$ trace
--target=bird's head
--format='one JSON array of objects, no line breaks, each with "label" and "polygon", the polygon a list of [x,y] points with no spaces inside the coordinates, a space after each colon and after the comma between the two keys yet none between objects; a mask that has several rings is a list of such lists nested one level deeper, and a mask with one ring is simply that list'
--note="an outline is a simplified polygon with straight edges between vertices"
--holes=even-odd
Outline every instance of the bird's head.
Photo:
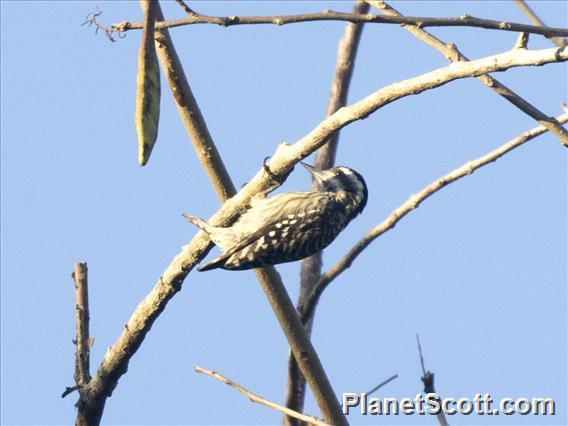
[{"label": "bird's head", "polygon": [[352,196],[357,200],[357,208],[356,214],[360,213],[366,205],[368,194],[366,183],[362,176],[354,170],[343,166],[334,167],[326,170],[321,170],[302,162],[301,164],[306,168],[318,183],[322,191],[337,192],[342,191],[346,192]]}]

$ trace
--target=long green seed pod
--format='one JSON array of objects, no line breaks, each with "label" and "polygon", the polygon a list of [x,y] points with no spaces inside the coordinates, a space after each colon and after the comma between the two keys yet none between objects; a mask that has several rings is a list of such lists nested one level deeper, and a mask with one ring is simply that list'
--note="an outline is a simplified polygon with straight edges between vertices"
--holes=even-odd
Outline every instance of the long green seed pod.
[{"label": "long green seed pod", "polygon": [[137,132],[139,152],[138,159],[139,163],[143,166],[147,163],[157,138],[160,106],[160,74],[154,39],[155,18],[156,0],[140,0],[141,6],[144,13],[144,25],[142,39],[138,59],[137,88],[136,101],[135,124]]}]

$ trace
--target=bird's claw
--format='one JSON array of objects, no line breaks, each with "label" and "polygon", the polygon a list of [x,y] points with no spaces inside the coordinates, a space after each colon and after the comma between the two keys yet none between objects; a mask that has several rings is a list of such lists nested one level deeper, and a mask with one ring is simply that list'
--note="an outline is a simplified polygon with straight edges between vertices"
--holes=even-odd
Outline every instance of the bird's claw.
[{"label": "bird's claw", "polygon": [[274,183],[275,182],[279,187],[284,182],[293,169],[292,168],[289,172],[282,176],[279,176],[275,174],[271,171],[269,164],[268,166],[268,161],[272,158],[268,155],[263,161],[263,168],[264,170]]},{"label": "bird's claw", "polygon": [[268,156],[264,158],[263,163],[263,168],[264,170],[272,180],[278,183],[281,183],[280,178],[276,175],[270,170],[270,166],[268,164],[269,159],[272,157]]}]

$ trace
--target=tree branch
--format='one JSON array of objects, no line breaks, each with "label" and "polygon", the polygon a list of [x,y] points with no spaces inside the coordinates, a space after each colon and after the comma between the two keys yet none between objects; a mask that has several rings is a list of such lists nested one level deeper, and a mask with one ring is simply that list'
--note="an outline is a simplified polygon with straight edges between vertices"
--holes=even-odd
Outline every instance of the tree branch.
[{"label": "tree branch", "polygon": [[[489,75],[481,75],[476,77],[481,82],[525,113],[537,121],[557,137],[564,146],[568,147],[568,132],[552,117],[550,117],[531,104],[500,82]],[[403,28],[420,40],[436,49],[446,57],[450,62],[463,61],[469,61],[469,59],[458,50],[457,46],[452,43],[446,43],[422,29],[415,26],[404,26]],[[388,16],[402,16],[400,13],[383,1],[367,1]],[[516,44],[514,48],[518,48]]]},{"label": "tree branch", "polygon": [[[568,29],[532,25],[478,18],[464,14],[458,17],[415,17],[411,16],[399,17],[378,16],[371,14],[358,14],[339,12],[331,10],[325,10],[321,12],[278,16],[230,16],[224,17],[210,16],[197,13],[178,19],[170,20],[156,25],[156,29],[170,28],[188,25],[201,24],[214,24],[226,27],[237,25],[258,24],[270,24],[279,26],[297,23],[319,21],[345,21],[355,23],[399,24],[414,25],[421,27],[473,27],[505,31],[520,32],[525,32],[547,36],[568,36]],[[142,28],[142,23],[125,21],[111,25],[110,30],[114,32],[123,32]]]},{"label": "tree branch", "polygon": [[[544,23],[528,5],[524,0],[514,0],[515,3],[519,8],[529,19],[534,25],[538,26],[547,27]],[[548,37],[553,44],[559,47],[563,47],[568,44],[567,40],[561,37]]]},{"label": "tree branch", "polygon": [[[348,93],[355,65],[355,61],[364,24],[347,23],[345,31],[339,43],[335,70],[331,88],[331,92],[326,111],[326,117],[328,117],[347,104]],[[315,163],[315,167],[325,169],[333,167],[339,140],[339,132],[332,133],[327,141],[317,152]],[[353,14],[366,14],[369,9],[369,5],[363,0],[356,0],[353,10]],[[313,189],[317,188],[315,180],[313,180]]]},{"label": "tree branch", "polygon": [[[159,55],[162,66],[166,71],[167,78],[178,107],[179,112],[186,129],[190,135],[199,158],[210,179],[217,194],[222,202],[235,193],[234,186],[211,137],[197,103],[192,93],[188,82],[168,32],[165,30],[158,33],[157,41]],[[326,418],[338,424],[345,424],[345,419],[329,381],[314,349],[305,333],[301,323],[277,272],[274,268],[264,268],[264,270],[257,270],[256,274],[288,340],[292,351],[303,358],[300,367],[304,374],[309,378],[309,382],[321,410]],[[164,20],[160,9],[157,20]]]},{"label": "tree branch", "polygon": [[[300,307],[301,318],[304,323],[310,316],[310,311],[314,309],[322,293],[329,284],[350,266],[357,257],[366,248],[379,236],[392,229],[402,218],[415,209],[426,199],[449,184],[471,174],[476,170],[495,161],[507,153],[542,134],[547,132],[546,128],[542,125],[526,132],[487,154],[469,162],[436,180],[411,197],[395,210],[382,222],[371,230],[350,249],[348,253],[327,272],[323,274],[319,282],[304,305]],[[568,112],[556,117],[560,123],[566,123],[568,119]]]},{"label": "tree branch", "polygon": [[[103,13],[96,7],[96,11],[86,15],[85,20],[81,25],[82,26],[95,27],[95,33],[96,35],[99,31],[103,31],[107,37],[111,42],[117,41],[113,38],[113,34],[118,31],[112,27],[106,27],[98,22],[98,17]],[[119,38],[123,38],[127,34],[119,33]]]},{"label": "tree branch", "polygon": [[101,404],[91,405],[88,403],[90,395],[90,391],[89,387],[91,382],[90,369],[90,348],[92,344],[92,340],[89,336],[89,313],[87,264],[79,262],[74,265],[74,272],[71,274],[75,284],[76,306],[76,337],[75,341],[76,347],[75,377],[76,386],[66,388],[62,395],[63,398],[75,390],[79,391],[79,398],[76,404],[77,410],[76,426],[98,425],[100,421],[104,407],[104,399]]},{"label": "tree branch", "polygon": [[[347,96],[354,68],[355,59],[364,24],[348,23],[339,44],[335,72],[332,83],[331,92],[326,113],[326,118],[347,104]],[[288,380],[286,390],[285,405],[289,408],[299,411],[303,411],[305,396],[306,382],[304,377],[300,372],[294,356],[290,353],[288,363]],[[302,305],[321,277],[322,251],[301,262],[300,292],[297,306]],[[339,136],[339,131],[331,134],[325,143],[317,152],[315,160],[315,167],[322,169],[328,169],[334,164]],[[370,6],[365,2],[360,0],[355,3],[353,10],[353,14],[366,14]],[[290,426],[300,424],[295,420],[286,416],[283,423]],[[311,335],[313,320],[304,323],[307,334]],[[312,187],[316,190],[318,185],[316,181],[312,179]]]},{"label": "tree branch", "polygon": [[197,13],[191,9],[183,0],[175,0],[175,1],[184,11],[186,13],[190,15],[193,15]]},{"label": "tree branch", "polygon": [[[204,119],[195,100],[172,42],[166,29],[156,34],[156,40],[158,55],[176,102],[183,122],[190,136],[200,160],[208,175],[219,198],[224,201],[236,191],[209,133]],[[319,359],[304,330],[297,313],[275,269],[265,268],[256,272],[263,288],[287,337],[293,352],[301,359],[300,366],[310,385],[323,414],[335,424],[347,424],[343,413]],[[180,274],[167,285],[162,279],[147,298],[139,305],[116,344],[110,348],[102,362],[97,375],[89,387],[91,397],[85,399],[87,405],[99,405],[111,394],[121,375],[125,373],[130,358],[134,355],[152,324],[181,286],[183,280],[189,271],[182,265]],[[157,3],[156,20],[163,20],[163,15]],[[206,249],[199,247],[198,261],[207,253]],[[148,299],[156,301],[147,305]],[[190,269],[194,265],[192,256]]]},{"label": "tree branch", "polygon": [[261,404],[280,412],[286,415],[316,426],[329,426],[329,425],[312,416],[308,416],[290,409],[282,406],[259,396],[228,378],[214,371],[210,371],[197,366],[193,366],[194,371],[207,375],[231,387],[244,395],[252,402]]},{"label": "tree branch", "polygon": [[[424,385],[424,391],[426,394],[431,393],[436,393],[434,385],[434,374],[431,372],[426,370],[423,355],[419,337],[418,333],[416,336],[420,358],[421,367],[423,372],[421,379]],[[439,421],[440,426],[448,426],[447,420],[443,410],[439,410],[441,411],[437,414],[438,423]]]},{"label": "tree branch", "polygon": [[[204,168],[216,194],[220,201],[224,202],[236,193],[235,187],[225,166],[218,150],[208,129],[205,119],[193,94],[182,65],[174,46],[168,30],[164,29],[155,33],[156,48],[160,62],[177,107],[182,122],[189,136],[199,160]],[[165,19],[158,3],[156,25]]]},{"label": "tree branch", "polygon": [[398,374],[395,374],[393,375],[387,379],[375,386],[371,389],[370,390],[365,392],[367,396],[369,396],[378,390],[397,378],[398,378]]},{"label": "tree branch", "polygon": [[[268,165],[271,175],[262,166],[258,173],[234,196],[226,201],[216,214],[208,221],[211,225],[220,226],[230,223],[248,206],[251,198],[258,193],[265,192],[274,187],[274,176],[281,177],[286,176],[292,169],[294,165],[322,146],[329,135],[352,122],[366,117],[381,107],[400,98],[435,88],[454,80],[504,70],[513,67],[530,65],[534,66],[568,60],[568,53],[563,49],[550,49],[529,51],[515,50],[465,63],[456,63],[423,75],[389,85],[377,91],[352,105],[342,108],[315,127],[310,133],[293,145],[280,144]],[[156,319],[165,308],[167,304],[180,289],[185,278],[197,263],[208,253],[212,245],[203,232],[199,232],[170,263],[154,287],[136,308],[116,341],[107,351],[100,365],[96,375],[91,381],[82,399],[88,402],[90,406],[102,409],[106,400],[112,393],[120,377],[127,371],[128,363],[141,344]]]},{"label": "tree branch", "polygon": [[348,425],[347,421],[316,352],[304,328],[296,310],[281,280],[280,276],[274,267],[255,268],[256,274],[274,312],[288,340],[292,352],[302,373],[310,387],[326,421],[334,425]]},{"label": "tree branch", "polygon": [[64,392],[62,393],[61,398],[64,398],[71,393],[78,390],[79,388],[79,386],[77,385],[73,385],[75,386],[66,387]]},{"label": "tree branch", "polygon": [[529,38],[529,34],[527,33],[521,32],[523,33],[519,33],[519,35],[513,47],[515,49],[526,49],[528,45]]},{"label": "tree branch", "polygon": [[78,387],[82,387],[89,383],[91,379],[90,372],[90,350],[89,323],[88,279],[87,274],[88,269],[86,263],[76,263],[72,275],[75,285],[76,306],[75,308],[76,330],[76,358],[74,379]]}]

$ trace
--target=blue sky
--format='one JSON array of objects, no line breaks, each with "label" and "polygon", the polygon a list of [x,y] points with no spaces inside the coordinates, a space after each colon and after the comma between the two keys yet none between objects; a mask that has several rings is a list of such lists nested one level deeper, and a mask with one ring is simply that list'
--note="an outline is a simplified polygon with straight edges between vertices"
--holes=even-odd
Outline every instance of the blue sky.
[{"label": "blue sky", "polygon": [[[1,289],[1,420],[3,424],[69,424],[74,420],[76,395],[59,398],[65,387],[73,384],[74,291],[70,275],[75,261],[89,262],[93,373],[138,303],[146,295],[174,255],[196,232],[181,216],[182,211],[207,218],[220,206],[184,132],[167,85],[163,82],[159,139],[146,168],[137,165],[136,133],[133,122],[137,55],[141,33],[133,31],[115,44],[81,24],[86,14],[99,7],[103,24],[142,18],[138,2],[2,2]],[[456,398],[489,392],[494,397],[553,397],[558,402],[556,417],[453,417],[451,424],[566,424],[566,152],[552,135],[545,135],[434,195],[366,250],[326,291],[317,310],[313,341],[337,394],[362,391],[396,373],[400,376],[378,396],[413,397],[422,389],[415,334],[420,333],[427,368],[435,372],[439,394]],[[217,370],[268,399],[283,401],[288,346],[252,271],[190,273],[182,289],[153,327],[106,406],[104,424],[277,424],[280,416],[211,379],[192,372],[192,365]],[[319,123],[324,114],[343,23],[329,22],[282,26],[195,26],[172,29],[173,40],[214,139],[237,188],[253,176],[280,140],[295,142]],[[367,208],[324,253],[324,270],[330,267],[360,238],[410,196],[440,176],[536,126],[535,122],[475,80],[463,80],[392,103],[342,132],[337,162],[358,170],[366,179],[370,192]],[[443,57],[395,25],[368,25],[364,31],[349,98],[351,103],[386,85],[447,65]],[[548,114],[557,115],[566,95],[566,65],[555,64],[536,68],[514,69],[494,76]],[[456,16],[463,13],[486,18],[528,22],[512,2],[455,2],[397,2],[394,6],[407,15]],[[349,2],[198,2],[193,8],[208,15],[268,15],[332,9],[350,11]],[[510,50],[517,34],[468,28],[436,28],[430,32],[457,45],[470,59]],[[566,2],[532,2],[542,19],[551,26],[567,26]],[[352,424],[435,424],[434,417],[366,418],[353,414]],[[299,263],[278,266],[293,300],[298,296]],[[281,190],[308,190],[309,174],[297,167]],[[182,17],[181,9],[173,2],[162,5],[167,17]],[[549,41],[533,35],[529,48],[551,48]],[[306,412],[320,414],[310,395]]]}]

